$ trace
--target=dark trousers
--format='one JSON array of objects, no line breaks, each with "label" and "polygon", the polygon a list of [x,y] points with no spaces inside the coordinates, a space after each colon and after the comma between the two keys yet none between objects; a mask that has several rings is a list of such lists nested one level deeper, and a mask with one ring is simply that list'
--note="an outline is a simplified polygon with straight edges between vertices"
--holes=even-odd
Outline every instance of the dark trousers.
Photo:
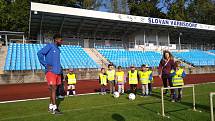
[{"label": "dark trousers", "polygon": [[132,93],[136,94],[137,84],[130,84],[130,89]]},{"label": "dark trousers", "polygon": [[148,85],[149,95],[151,95],[152,91],[152,83],[148,83]]},{"label": "dark trousers", "polygon": [[[166,87],[168,87],[167,81],[168,82],[170,87],[172,87],[172,81],[171,77],[168,76],[170,75],[162,75],[163,86]],[[174,90],[172,88],[170,91],[171,91],[171,95],[173,95]],[[165,90],[165,94],[166,92],[167,94],[168,90]]]},{"label": "dark trousers", "polygon": [[174,93],[172,98],[176,100],[181,100],[182,96],[182,88],[177,88],[179,89],[174,89]]},{"label": "dark trousers", "polygon": [[62,95],[61,96],[65,95],[64,86],[64,82],[62,81],[63,82],[59,85],[57,85],[56,94],[56,96]]}]

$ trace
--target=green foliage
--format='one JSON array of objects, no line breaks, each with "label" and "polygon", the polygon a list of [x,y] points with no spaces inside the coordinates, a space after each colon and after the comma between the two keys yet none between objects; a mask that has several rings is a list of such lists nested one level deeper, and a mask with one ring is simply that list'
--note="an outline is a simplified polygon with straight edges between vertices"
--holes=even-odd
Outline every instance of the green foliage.
[{"label": "green foliage", "polygon": [[[163,0],[163,2],[162,2],[159,0],[130,0],[128,1],[129,3],[130,13],[133,15],[146,16],[163,18],[174,19],[174,20],[189,21],[203,23],[207,24],[211,24],[215,25],[215,3],[210,0]],[[166,8],[166,12],[165,10],[162,14],[161,9],[165,7]],[[162,4],[162,6],[159,10],[158,5],[158,4]]]},{"label": "green foliage", "polygon": [[165,18],[164,12],[163,14],[160,10],[161,9],[159,9],[155,6],[159,3],[158,2],[157,0],[153,0],[151,1],[144,1],[140,2],[130,1],[129,6],[130,10],[130,14],[134,15],[143,16],[156,17],[161,18]]},{"label": "green foliage", "polygon": [[[215,3],[210,0],[164,0],[163,6],[159,8],[157,4],[161,4],[160,0],[31,0],[33,2],[37,2],[41,3],[59,5],[71,7],[76,7],[80,8],[98,10],[101,5],[105,3],[107,6],[109,3],[109,8],[111,8],[110,12],[121,13],[126,13],[130,10],[130,14],[134,15],[143,16],[147,16],[161,18],[165,18],[179,20],[196,22],[215,25]],[[9,2],[5,0],[0,0],[0,31],[6,30],[7,31],[21,31],[28,32],[29,17],[30,5],[30,1],[28,0],[15,0],[15,2]],[[161,11],[162,7],[166,7],[167,8],[166,12]],[[129,7],[129,10],[127,10],[127,3]]]},{"label": "green foliage", "polygon": [[1,30],[14,31],[27,31],[28,29],[29,11],[29,1],[27,0],[16,0],[16,2],[9,3],[4,1],[5,0],[1,0],[0,3],[0,7],[1,21],[1,25],[0,23]]},{"label": "green foliage", "polygon": [[[7,2],[4,0],[0,0],[0,18],[1,22],[0,23],[0,31],[4,31],[2,30],[9,31],[23,31],[27,33],[28,31],[29,19],[30,13],[29,15],[30,9],[30,1],[28,0],[15,0],[15,2]],[[88,9],[96,9],[98,8],[100,4],[99,0],[32,0],[32,2],[37,2],[41,3],[59,5],[72,7],[76,7]]]},{"label": "green foliage", "polygon": [[215,4],[208,0],[194,0],[194,2],[193,0],[189,6],[188,5],[187,11],[188,17],[191,18],[192,21],[202,23],[208,24],[212,24],[215,25]]}]

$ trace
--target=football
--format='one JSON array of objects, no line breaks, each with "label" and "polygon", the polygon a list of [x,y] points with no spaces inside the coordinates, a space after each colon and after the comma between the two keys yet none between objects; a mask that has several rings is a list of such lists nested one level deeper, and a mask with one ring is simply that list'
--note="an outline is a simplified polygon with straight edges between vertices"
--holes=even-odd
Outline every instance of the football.
[{"label": "football", "polygon": [[135,94],[134,93],[130,93],[128,97],[130,101],[131,100],[135,100]]},{"label": "football", "polygon": [[118,98],[120,96],[119,92],[114,92],[113,95],[114,98]]}]

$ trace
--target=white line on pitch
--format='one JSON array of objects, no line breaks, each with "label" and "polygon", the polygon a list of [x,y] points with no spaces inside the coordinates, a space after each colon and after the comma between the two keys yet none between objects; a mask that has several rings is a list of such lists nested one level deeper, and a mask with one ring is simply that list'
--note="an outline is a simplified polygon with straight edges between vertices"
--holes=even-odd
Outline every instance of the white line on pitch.
[{"label": "white line on pitch", "polygon": [[[0,104],[10,103],[21,102],[29,101],[40,100],[49,99],[49,97],[45,97],[43,98],[37,98],[27,99],[19,100],[5,101],[0,102]],[[99,94],[97,93],[87,93],[83,94],[76,94],[79,96],[88,95]],[[74,95],[69,95],[72,96]]]}]

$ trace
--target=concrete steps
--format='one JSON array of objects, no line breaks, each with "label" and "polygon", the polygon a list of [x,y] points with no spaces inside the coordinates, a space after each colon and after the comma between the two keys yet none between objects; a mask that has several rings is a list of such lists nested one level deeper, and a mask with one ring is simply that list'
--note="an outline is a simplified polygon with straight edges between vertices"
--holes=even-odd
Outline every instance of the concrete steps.
[{"label": "concrete steps", "polygon": [[0,54],[1,52],[0,57],[0,74],[4,74],[4,67],[6,59],[7,53],[7,47],[6,46],[2,46],[0,49]]},{"label": "concrete steps", "polygon": [[105,68],[107,68],[107,66],[109,63],[109,61],[105,58],[94,48],[84,48],[85,52],[98,64],[102,67]]}]

